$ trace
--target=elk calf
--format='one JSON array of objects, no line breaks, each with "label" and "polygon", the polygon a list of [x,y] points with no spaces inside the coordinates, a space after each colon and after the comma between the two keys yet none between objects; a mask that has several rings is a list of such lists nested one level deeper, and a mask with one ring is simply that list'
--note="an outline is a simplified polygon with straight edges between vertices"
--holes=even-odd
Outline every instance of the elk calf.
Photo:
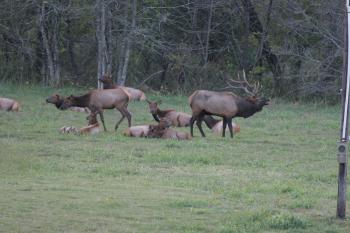
[{"label": "elk calf", "polygon": [[192,138],[189,133],[185,132],[179,132],[174,130],[170,128],[169,127],[171,123],[169,121],[165,120],[161,120],[158,125],[150,125],[149,128],[149,132],[148,137],[153,138],[170,139],[185,140],[189,140]]},{"label": "elk calf", "polygon": [[11,111],[16,111],[16,112],[20,111],[21,108],[19,103],[16,101],[12,99],[0,97],[0,110]]},{"label": "elk calf", "polygon": [[191,115],[182,112],[178,112],[173,109],[161,110],[159,109],[158,105],[161,104],[161,101],[153,102],[147,100],[149,107],[150,112],[155,120],[159,123],[160,119],[165,118],[169,120],[172,126],[177,127],[186,127],[190,125],[190,123]]},{"label": "elk calf", "polygon": [[133,137],[147,137],[149,133],[149,130],[150,126],[148,125],[141,125],[137,126],[133,126],[128,128],[124,131],[124,135],[126,136]]},{"label": "elk calf", "polygon": [[138,89],[129,87],[121,86],[114,84],[114,83],[110,75],[105,74],[98,80],[101,81],[103,84],[103,89],[110,89],[121,88],[128,92],[131,96],[131,100],[142,101],[146,100],[146,96],[145,93]]},{"label": "elk calf", "polygon": [[71,126],[65,126],[61,128],[60,128],[59,132],[62,133],[84,134],[89,134],[91,135],[99,133],[102,131],[98,122],[96,113],[94,113],[92,112],[87,118],[88,122],[88,126],[78,129],[78,128]]}]

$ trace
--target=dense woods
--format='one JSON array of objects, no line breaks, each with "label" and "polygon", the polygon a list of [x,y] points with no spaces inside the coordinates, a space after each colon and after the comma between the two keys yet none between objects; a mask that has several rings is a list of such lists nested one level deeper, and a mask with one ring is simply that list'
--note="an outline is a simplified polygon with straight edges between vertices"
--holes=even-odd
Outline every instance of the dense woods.
[{"label": "dense woods", "polygon": [[237,77],[244,69],[249,80],[258,81],[262,84],[265,95],[296,99],[315,97],[335,98],[338,93],[342,65],[344,1],[272,0],[97,0],[84,1],[80,0],[4,0],[0,9],[0,80],[18,83],[38,83],[49,86],[76,85],[101,85],[96,81],[105,73],[111,73],[116,83],[164,92],[181,93],[187,94],[195,89],[228,90],[227,79]]}]

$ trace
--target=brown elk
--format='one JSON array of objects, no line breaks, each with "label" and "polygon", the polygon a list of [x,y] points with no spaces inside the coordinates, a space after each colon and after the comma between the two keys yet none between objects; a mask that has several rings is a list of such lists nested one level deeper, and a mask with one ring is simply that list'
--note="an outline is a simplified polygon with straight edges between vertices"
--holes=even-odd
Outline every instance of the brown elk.
[{"label": "brown elk", "polygon": [[158,118],[165,118],[169,120],[172,126],[179,127],[186,127],[190,125],[190,123],[191,115],[182,112],[178,112],[173,109],[161,110],[159,109],[158,105],[161,104],[161,101],[154,102],[147,100],[149,107],[150,112],[155,120],[158,122],[161,120]]},{"label": "brown elk", "polygon": [[[203,120],[209,129],[211,129],[211,132],[214,134],[218,134],[216,135],[222,134],[223,122],[222,120],[218,120],[209,115],[205,115],[203,119]],[[240,131],[240,126],[237,124],[233,122],[232,121],[232,125],[234,134],[239,133]],[[227,127],[226,132],[230,131],[229,130]]]},{"label": "brown elk", "polygon": [[[61,95],[57,94],[55,94],[53,95],[48,97],[46,100],[47,103],[50,103],[55,105],[57,109],[59,109],[63,102],[65,97]],[[84,112],[88,114],[90,114],[90,110],[87,108],[74,107],[70,107],[69,110],[77,112]]]},{"label": "brown elk", "polygon": [[[219,92],[203,90],[197,90],[189,97],[189,101],[192,111],[192,116],[190,122],[191,132],[191,136],[193,136],[193,125],[195,120],[202,136],[205,137],[201,124],[205,115],[215,115],[223,118],[222,136],[225,137],[226,128],[227,124],[232,139],[233,135],[232,118],[237,117],[242,117],[247,118],[262,110],[265,105],[268,105],[269,99],[262,97],[257,97],[259,89],[258,85],[251,86],[246,79],[244,74],[244,81],[231,81],[235,84],[240,84],[239,87],[246,91],[250,96],[243,98],[231,92]],[[232,85],[230,86],[236,88],[237,86]]]},{"label": "brown elk", "polygon": [[89,116],[87,116],[88,124],[88,126],[78,129],[78,128],[71,126],[65,126],[59,129],[61,130],[58,130],[62,133],[84,134],[88,134],[92,135],[101,132],[101,129],[97,120],[97,116],[96,114],[97,113],[91,112]]},{"label": "brown elk", "polygon": [[20,111],[21,108],[19,103],[16,101],[12,99],[0,97],[0,110],[11,111]]},{"label": "brown elk", "polygon": [[124,135],[126,136],[133,137],[147,137],[149,133],[149,129],[150,125],[139,125],[137,126],[133,126],[128,128],[124,131]]},{"label": "brown elk", "polygon": [[128,126],[131,127],[131,113],[126,109],[130,99],[130,95],[122,89],[118,88],[117,89],[101,90],[93,90],[86,94],[81,96],[72,96],[66,97],[60,107],[63,110],[73,106],[80,107],[87,107],[93,113],[99,113],[103,126],[104,130],[107,131],[105,126],[103,113],[103,109],[111,109],[115,108],[122,114],[122,118],[119,120],[115,126],[115,130],[117,130],[118,126],[124,119],[126,117],[128,121]]},{"label": "brown elk", "polygon": [[149,130],[148,137],[153,138],[170,139],[185,140],[189,140],[192,138],[189,133],[185,132],[180,132],[176,131],[173,129],[169,128],[171,124],[171,122],[166,119],[161,119],[158,125],[151,125],[149,126]]},{"label": "brown elk", "polygon": [[122,88],[126,90],[131,96],[131,100],[143,101],[146,100],[146,96],[144,92],[135,88],[127,87],[114,84],[114,83],[110,75],[106,74],[99,79],[103,84],[103,89],[107,89]]}]

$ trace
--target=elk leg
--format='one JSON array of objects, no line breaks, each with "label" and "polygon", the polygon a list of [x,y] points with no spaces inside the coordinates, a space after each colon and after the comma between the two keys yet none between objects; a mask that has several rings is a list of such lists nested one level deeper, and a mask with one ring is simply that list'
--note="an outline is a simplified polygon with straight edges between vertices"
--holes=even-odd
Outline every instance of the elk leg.
[{"label": "elk leg", "polygon": [[233,138],[233,134],[232,123],[232,118],[228,118],[230,119],[227,119],[227,122],[230,133],[230,137]]},{"label": "elk leg", "polygon": [[124,120],[125,116],[125,114],[122,108],[117,108],[117,109],[121,114],[122,116],[120,120],[116,123],[115,127],[115,131],[117,131],[118,128],[120,123]]},{"label": "elk leg", "polygon": [[206,114],[200,114],[200,115],[197,120],[197,124],[196,122],[198,129],[199,127],[200,134],[201,132],[202,137],[205,137],[204,130],[203,132],[202,126],[202,122],[205,115]]},{"label": "elk leg", "polygon": [[128,127],[131,127],[131,119],[132,115],[131,114],[128,110],[126,106],[123,110],[124,114],[126,117],[128,121]]},{"label": "elk leg", "polygon": [[225,133],[226,129],[227,121],[226,117],[223,117],[223,126],[222,137],[225,137]]},{"label": "elk leg", "polygon": [[194,123],[196,120],[196,119],[193,115],[190,120],[190,128],[192,138],[193,136],[193,127]]},{"label": "elk leg", "polygon": [[107,130],[105,126],[104,118],[103,113],[103,111],[99,111],[98,113],[99,113],[101,121],[103,125],[104,130],[106,133]]}]

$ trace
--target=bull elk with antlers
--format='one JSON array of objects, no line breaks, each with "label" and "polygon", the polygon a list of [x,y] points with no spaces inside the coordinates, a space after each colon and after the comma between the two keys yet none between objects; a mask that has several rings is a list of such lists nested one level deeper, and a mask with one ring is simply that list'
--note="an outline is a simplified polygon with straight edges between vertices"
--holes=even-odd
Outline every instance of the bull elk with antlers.
[{"label": "bull elk with antlers", "polygon": [[251,85],[247,80],[243,70],[243,80],[231,80],[227,81],[231,88],[242,88],[248,95],[248,97],[241,97],[231,92],[219,92],[203,90],[196,90],[189,98],[189,103],[192,110],[192,116],[190,121],[191,133],[193,137],[193,126],[195,121],[202,136],[205,137],[202,127],[202,122],[206,114],[207,115],[215,115],[223,118],[222,136],[225,137],[226,126],[228,125],[231,138],[233,138],[232,118],[237,117],[242,117],[247,118],[262,110],[264,106],[268,104],[269,99],[262,97],[258,97],[261,86],[259,84]]}]

